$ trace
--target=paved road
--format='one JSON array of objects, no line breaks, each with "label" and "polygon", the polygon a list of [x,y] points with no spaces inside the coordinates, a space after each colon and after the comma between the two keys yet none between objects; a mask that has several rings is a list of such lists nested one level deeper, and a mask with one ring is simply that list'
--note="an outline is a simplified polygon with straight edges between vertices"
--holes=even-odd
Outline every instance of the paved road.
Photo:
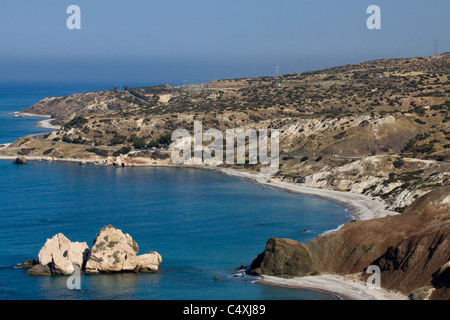
[{"label": "paved road", "polygon": [[[51,141],[44,138],[48,133],[41,133],[39,134],[35,134],[31,136],[34,139],[42,141],[54,142],[56,143],[79,146],[83,146],[87,148],[92,147],[92,146],[71,143],[60,141]],[[356,160],[360,159],[365,158],[365,156],[355,157],[333,156],[321,156],[324,158],[331,159],[352,160]],[[313,155],[294,153],[280,153],[280,156],[291,156],[302,157],[306,156],[312,158],[318,158],[320,155],[313,156]],[[105,150],[118,151],[123,147],[111,146],[94,146],[96,148]],[[163,150],[157,149],[154,151],[165,152],[172,152],[169,150]],[[440,163],[450,164],[450,161],[440,161]],[[137,149],[132,147],[132,151],[142,151],[141,149]]]},{"label": "paved road", "polygon": [[[354,157],[346,157],[337,155],[335,156],[324,156],[322,155],[323,158],[341,159],[344,160],[355,160],[364,158],[364,156]],[[321,155],[314,155],[293,153],[280,153],[280,156],[291,156],[302,157],[306,156],[312,158],[316,158],[320,156]]]},{"label": "paved road", "polygon": [[126,93],[131,96],[131,97],[140,101],[145,104],[149,104],[149,102],[143,99],[138,97],[132,93],[126,90],[118,90],[119,92]]}]

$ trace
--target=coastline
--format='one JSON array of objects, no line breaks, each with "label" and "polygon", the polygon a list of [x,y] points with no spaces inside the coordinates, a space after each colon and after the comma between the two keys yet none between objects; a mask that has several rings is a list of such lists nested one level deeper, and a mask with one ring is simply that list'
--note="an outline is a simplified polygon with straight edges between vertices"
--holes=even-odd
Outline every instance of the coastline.
[{"label": "coastline", "polygon": [[51,124],[50,122],[53,120],[54,120],[51,115],[44,115],[29,113],[27,113],[19,111],[16,111],[11,114],[17,115],[23,117],[31,117],[46,118],[50,118],[44,120],[38,121],[37,126],[40,128],[47,129],[58,130],[62,127],[60,126],[56,126]]},{"label": "coastline", "polygon": [[[184,168],[207,170],[242,179],[258,184],[289,192],[316,196],[330,199],[350,208],[350,215],[356,220],[368,220],[399,213],[386,210],[384,203],[370,198],[364,195],[354,194],[348,192],[311,188],[299,186],[292,183],[279,181],[270,176],[265,176],[258,173],[253,173],[226,168],[201,166],[190,165],[158,164],[139,164],[134,167],[161,167]],[[316,276],[299,277],[290,279],[281,278],[263,275],[259,283],[266,285],[273,285],[301,289],[306,289],[320,291],[330,293],[346,300],[405,300],[408,298],[401,294],[382,289],[373,289],[369,287],[364,283],[349,276],[344,277],[339,275],[324,274]],[[84,159],[56,159],[41,157],[25,157],[27,161],[53,161],[73,163],[82,163],[95,165],[99,165],[98,160]],[[0,156],[0,160],[14,160],[17,156]],[[333,230],[326,231],[326,233],[338,230],[340,226]]]},{"label": "coastline", "polygon": [[[161,167],[184,168],[188,168],[213,171],[219,173],[233,177],[243,179],[258,184],[289,192],[320,197],[335,201],[350,209],[349,214],[356,220],[369,220],[384,217],[390,215],[396,215],[400,213],[384,209],[387,205],[381,201],[373,199],[367,196],[348,192],[314,188],[310,187],[306,187],[287,182],[280,181],[273,177],[257,173],[253,173],[227,168],[192,165],[160,164],[137,164],[133,167]],[[40,156],[25,156],[26,161],[53,161],[75,163],[82,163],[100,165],[98,160],[87,159],[55,158]],[[0,160],[15,160],[17,156],[0,156]],[[332,230],[336,232],[339,228]]]},{"label": "coastline", "polygon": [[280,286],[289,288],[313,290],[328,293],[335,295],[344,300],[408,300],[407,296],[400,293],[380,288],[370,288],[362,281],[352,278],[352,276],[345,276],[330,274],[324,274],[315,276],[296,277],[291,279],[287,279],[263,275],[259,283],[266,285]]},{"label": "coastline", "polygon": [[42,120],[37,123],[37,126],[41,128],[47,129],[58,130],[62,127],[60,126],[56,126],[51,124],[50,122],[55,119],[52,118],[50,119]]},{"label": "coastline", "polygon": [[7,148],[12,144],[10,143],[3,143],[5,144],[0,144],[0,151]]},{"label": "coastline", "polygon": [[35,117],[50,118],[53,116],[49,115],[45,115],[29,113],[18,111],[14,111],[16,112],[12,112],[12,114],[19,115],[25,117]]},{"label": "coastline", "polygon": [[373,199],[367,196],[360,194],[356,194],[348,192],[306,187],[292,183],[280,181],[275,178],[256,173],[243,172],[226,168],[220,168],[217,170],[224,174],[244,179],[263,185],[290,192],[321,197],[335,201],[350,208],[350,215],[356,220],[369,220],[384,217],[388,215],[395,215],[400,213],[391,211],[385,209],[386,204],[381,201]]}]

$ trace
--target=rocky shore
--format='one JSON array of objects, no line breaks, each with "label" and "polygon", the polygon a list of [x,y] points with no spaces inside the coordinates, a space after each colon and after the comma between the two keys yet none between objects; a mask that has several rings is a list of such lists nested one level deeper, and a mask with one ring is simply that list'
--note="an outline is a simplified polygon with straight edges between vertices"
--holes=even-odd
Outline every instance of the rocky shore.
[{"label": "rocky shore", "polygon": [[162,260],[161,255],[156,252],[152,251],[142,255],[137,255],[139,249],[138,245],[129,234],[125,234],[119,229],[117,229],[109,224],[101,229],[94,242],[91,250],[85,242],[72,242],[61,233],[57,234],[47,241],[39,252],[37,260],[31,259],[21,264],[20,267],[29,268],[27,273],[38,275],[69,275],[74,274],[77,269],[86,273],[140,272],[144,272],[149,273],[158,272],[158,268]]}]

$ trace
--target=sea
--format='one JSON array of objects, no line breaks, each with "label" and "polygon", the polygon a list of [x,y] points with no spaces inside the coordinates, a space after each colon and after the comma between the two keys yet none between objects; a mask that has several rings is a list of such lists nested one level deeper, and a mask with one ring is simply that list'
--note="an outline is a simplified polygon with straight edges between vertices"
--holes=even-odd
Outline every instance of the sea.
[{"label": "sea", "polygon": [[[9,160],[0,160],[0,300],[247,300],[334,300],[340,298],[327,293],[261,284],[255,276],[237,276],[236,268],[242,265],[248,266],[264,248],[269,237],[289,238],[304,243],[351,220],[347,207],[327,199],[282,191],[211,171],[186,168],[119,168],[90,165],[82,166],[73,163],[29,161],[27,165],[18,166]],[[80,275],[81,289],[68,289],[66,276],[40,276],[27,274],[25,269],[16,268],[17,264],[35,258],[47,239],[61,232],[72,241],[86,242],[90,248],[98,232],[104,225],[111,225],[131,235],[140,247],[139,254],[156,251],[162,255],[161,272],[154,274],[137,274],[133,273]],[[29,107],[45,97],[111,89],[115,83],[41,83],[16,82],[0,84],[0,144],[10,143],[25,135],[50,131],[38,127],[37,122],[43,119],[33,117],[15,118],[13,112]]]}]

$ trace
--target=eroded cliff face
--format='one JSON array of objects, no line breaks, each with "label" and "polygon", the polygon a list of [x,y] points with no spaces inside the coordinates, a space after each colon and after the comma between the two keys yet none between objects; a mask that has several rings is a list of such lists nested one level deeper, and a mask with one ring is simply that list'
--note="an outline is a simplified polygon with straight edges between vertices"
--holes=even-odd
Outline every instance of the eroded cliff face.
[{"label": "eroded cliff face", "polygon": [[[420,288],[429,287],[429,299],[450,299],[449,281],[450,259],[450,187],[442,187],[419,198],[400,215],[376,219],[368,221],[352,222],[346,225],[339,231],[324,235],[304,245],[292,240],[278,239],[273,238],[269,240],[266,250],[253,262],[251,269],[252,273],[280,276],[300,276],[318,273],[332,273],[344,275],[358,274],[363,281],[370,275],[364,272],[371,265],[379,265],[381,272],[381,287],[398,291],[410,295]],[[303,266],[300,268],[287,268],[296,265]],[[299,245],[304,250],[298,251]]]}]

